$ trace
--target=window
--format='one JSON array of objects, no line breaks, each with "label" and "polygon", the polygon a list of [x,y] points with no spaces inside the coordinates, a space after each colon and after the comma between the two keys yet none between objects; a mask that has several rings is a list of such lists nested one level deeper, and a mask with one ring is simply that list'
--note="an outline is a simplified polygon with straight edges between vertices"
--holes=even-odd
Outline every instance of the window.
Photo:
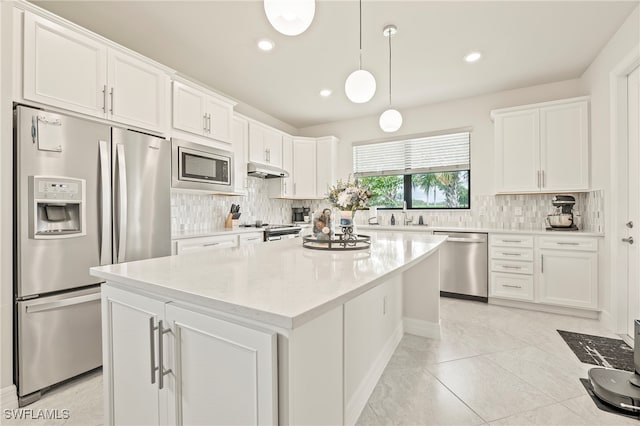
[{"label": "window", "polygon": [[371,143],[353,144],[353,164],[354,174],[360,184],[369,188],[373,194],[370,205],[386,208],[402,208],[405,201],[408,208],[433,209],[470,209],[470,132],[458,132],[408,139]]}]

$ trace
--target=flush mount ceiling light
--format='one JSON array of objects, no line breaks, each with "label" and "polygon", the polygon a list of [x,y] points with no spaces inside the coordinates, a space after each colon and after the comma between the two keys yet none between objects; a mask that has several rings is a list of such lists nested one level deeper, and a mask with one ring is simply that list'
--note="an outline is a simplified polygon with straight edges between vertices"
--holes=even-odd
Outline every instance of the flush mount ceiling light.
[{"label": "flush mount ceiling light", "polygon": [[273,41],[266,39],[262,39],[258,41],[257,45],[260,50],[265,51],[265,52],[270,51],[275,47],[275,43]]},{"label": "flush mount ceiling light", "polygon": [[332,94],[332,90],[328,89],[322,89],[319,94],[323,97],[328,97]]},{"label": "flush mount ceiling light", "polygon": [[264,0],[264,7],[266,15],[271,25],[279,32],[285,35],[292,36],[296,36],[307,30],[313,20],[315,12],[315,0]]},{"label": "flush mount ceiling light", "polygon": [[469,63],[473,63],[478,61],[482,56],[482,55],[480,52],[476,51],[472,52],[471,52],[466,55],[465,54],[464,60]]},{"label": "flush mount ceiling light", "polygon": [[383,35],[389,39],[389,106],[391,107],[382,113],[379,119],[379,125],[384,132],[396,132],[402,125],[403,119],[401,113],[395,109],[391,108],[392,101],[391,100],[391,39],[398,31],[396,25],[386,25],[383,30]]},{"label": "flush mount ceiling light", "polygon": [[345,83],[345,92],[350,101],[356,103],[366,103],[374,96],[376,89],[376,82],[374,76],[368,71],[362,69],[362,0],[360,0],[359,5],[360,26],[359,51],[359,69],[349,75]]}]

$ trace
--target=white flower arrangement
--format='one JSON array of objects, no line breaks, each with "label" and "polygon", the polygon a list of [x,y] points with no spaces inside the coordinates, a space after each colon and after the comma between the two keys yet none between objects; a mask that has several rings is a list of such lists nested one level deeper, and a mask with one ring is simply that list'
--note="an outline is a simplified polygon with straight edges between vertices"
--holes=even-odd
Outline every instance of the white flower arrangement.
[{"label": "white flower arrangement", "polygon": [[349,210],[353,211],[361,209],[367,208],[372,194],[369,190],[358,186],[357,182],[349,177],[349,179],[345,182],[339,178],[336,185],[330,188],[326,199],[334,206],[341,210]]}]

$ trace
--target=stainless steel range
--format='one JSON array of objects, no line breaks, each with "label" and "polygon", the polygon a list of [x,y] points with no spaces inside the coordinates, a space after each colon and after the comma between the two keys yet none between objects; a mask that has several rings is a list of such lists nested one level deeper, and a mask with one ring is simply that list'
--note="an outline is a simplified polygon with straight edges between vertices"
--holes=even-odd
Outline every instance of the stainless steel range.
[{"label": "stainless steel range", "polygon": [[268,225],[264,227],[264,241],[275,241],[285,239],[296,238],[300,237],[301,227],[293,225]]}]

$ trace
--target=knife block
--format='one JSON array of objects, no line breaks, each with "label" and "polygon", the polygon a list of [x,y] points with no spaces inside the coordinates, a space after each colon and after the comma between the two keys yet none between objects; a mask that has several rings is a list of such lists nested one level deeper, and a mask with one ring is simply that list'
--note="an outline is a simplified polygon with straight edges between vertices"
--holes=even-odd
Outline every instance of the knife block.
[{"label": "knife block", "polygon": [[233,228],[233,214],[231,213],[229,213],[226,218],[224,226],[226,228]]}]

